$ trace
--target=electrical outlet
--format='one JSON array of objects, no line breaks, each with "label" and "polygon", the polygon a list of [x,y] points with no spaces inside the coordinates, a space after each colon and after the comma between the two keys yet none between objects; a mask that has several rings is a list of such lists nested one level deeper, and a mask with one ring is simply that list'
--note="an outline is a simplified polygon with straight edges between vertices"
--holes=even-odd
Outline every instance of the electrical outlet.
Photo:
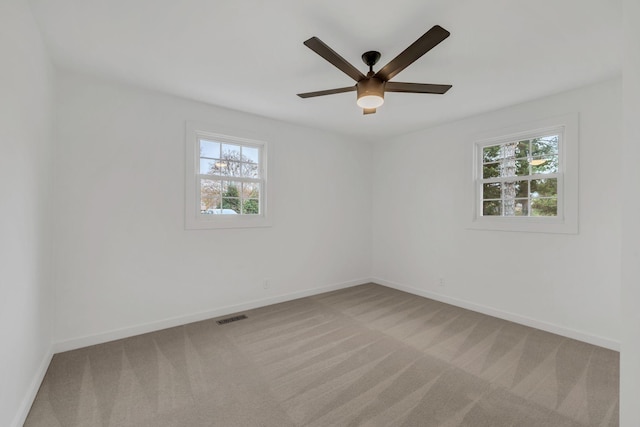
[{"label": "electrical outlet", "polygon": [[439,287],[444,287],[445,285],[445,279],[442,277],[440,277],[438,283]]},{"label": "electrical outlet", "polygon": [[263,284],[263,289],[265,289],[265,290],[270,288],[270,283],[268,279],[264,279]]}]

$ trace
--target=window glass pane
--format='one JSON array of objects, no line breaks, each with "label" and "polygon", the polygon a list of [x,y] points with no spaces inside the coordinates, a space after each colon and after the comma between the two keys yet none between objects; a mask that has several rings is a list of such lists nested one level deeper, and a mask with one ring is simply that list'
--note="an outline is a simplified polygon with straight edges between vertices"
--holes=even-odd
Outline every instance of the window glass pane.
[{"label": "window glass pane", "polygon": [[515,187],[515,197],[518,198],[528,198],[529,194],[529,182],[527,181],[517,181],[514,183]]},{"label": "window glass pane", "polygon": [[212,163],[212,165],[209,173],[214,175],[227,176],[229,173],[228,164],[229,162],[225,160],[221,159],[215,159]]},{"label": "window glass pane", "polygon": [[221,193],[222,184],[220,181],[208,179],[201,179],[201,190],[200,188],[201,197],[207,197],[212,198],[219,197]]},{"label": "window glass pane", "polygon": [[242,172],[241,165],[243,165],[239,162],[233,161],[228,161],[226,162],[226,166],[224,169],[224,174],[227,176],[242,176]]},{"label": "window glass pane", "polygon": [[217,213],[224,214],[237,214],[241,213],[240,204],[240,199],[238,198],[223,197],[222,200],[221,211]]},{"label": "window glass pane", "polygon": [[484,163],[491,162],[498,160],[501,158],[501,147],[500,145],[497,145],[493,146],[483,147],[483,161]]},{"label": "window glass pane", "polygon": [[516,205],[515,200],[515,199],[511,198],[507,198],[503,200],[503,204],[502,206],[503,210],[502,212],[504,216],[515,216]]},{"label": "window glass pane", "polygon": [[501,145],[502,152],[503,156],[505,159],[514,158],[516,157],[516,151],[518,146],[518,142],[509,142]]},{"label": "window glass pane", "polygon": [[483,184],[483,193],[482,198],[486,200],[487,199],[501,199],[501,185],[498,181],[497,183],[487,183]]},{"label": "window glass pane", "polygon": [[516,173],[517,176],[525,176],[530,174],[529,163],[526,158],[522,159],[519,159],[515,161],[515,165]]},{"label": "window glass pane", "polygon": [[242,161],[256,163],[256,165],[259,161],[259,149],[254,147],[242,146]]},{"label": "window glass pane", "polygon": [[242,186],[242,197],[245,198],[259,198],[260,196],[260,184],[258,183],[243,183]]},{"label": "window glass pane", "polygon": [[215,174],[214,167],[214,163],[215,165],[216,161],[212,159],[205,159],[201,158],[200,161],[200,166],[199,173],[202,174]]},{"label": "window glass pane", "polygon": [[217,200],[210,198],[203,198],[201,199],[200,212],[202,214],[209,214],[213,213],[213,210],[217,204]]},{"label": "window glass pane", "polygon": [[525,158],[529,156],[530,154],[530,141],[528,140],[522,140],[524,141],[519,141],[516,150],[516,156],[521,158]]},{"label": "window glass pane", "polygon": [[220,181],[204,179],[202,179],[200,186],[200,207],[201,213],[210,214],[212,209],[219,207],[221,195],[221,189],[222,185]]},{"label": "window glass pane", "polygon": [[259,199],[255,199],[251,198],[252,199],[245,199],[243,202],[243,207],[242,205],[243,210],[243,214],[253,215],[260,214]]},{"label": "window glass pane", "polygon": [[532,158],[530,162],[531,166],[532,174],[558,173],[558,159],[557,155],[555,156],[546,157],[538,158]]},{"label": "window glass pane", "polygon": [[230,181],[224,181],[223,184],[221,198],[222,198],[221,207],[222,211],[219,213],[224,214],[240,214],[241,212],[240,191],[242,187],[241,183]]},{"label": "window glass pane", "polygon": [[232,198],[222,197],[222,207],[219,213],[220,214],[241,214],[240,202],[240,198]]},{"label": "window glass pane", "polygon": [[535,179],[531,181],[531,193],[532,197],[546,197],[557,196],[557,179],[553,178],[554,179]]},{"label": "window glass pane", "polygon": [[512,181],[502,182],[502,197],[506,199],[513,199],[516,197],[517,189],[516,182]]},{"label": "window glass pane", "polygon": [[223,181],[222,184],[222,191],[224,196],[225,194],[230,197],[239,197],[242,186],[242,182],[228,181]]},{"label": "window glass pane", "polygon": [[242,148],[238,145],[232,144],[222,144],[222,158],[228,160],[234,160],[239,161],[241,158],[240,148]]},{"label": "window glass pane", "polygon": [[240,166],[241,172],[241,176],[245,177],[254,178],[259,178],[259,169],[258,164],[254,163],[242,163]]},{"label": "window glass pane", "polygon": [[259,206],[260,188],[260,183],[242,183],[242,213],[251,215],[252,214],[259,214],[260,212]]},{"label": "window glass pane", "polygon": [[500,175],[500,167],[499,163],[491,163],[483,165],[483,177],[484,179],[488,178],[499,177]]},{"label": "window glass pane", "polygon": [[557,216],[557,198],[553,197],[554,198],[538,198],[532,199],[531,204],[531,216]]},{"label": "window glass pane", "polygon": [[207,140],[200,140],[200,157],[215,158],[219,158],[220,154],[220,143]]},{"label": "window glass pane", "polygon": [[528,181],[507,181],[502,184],[502,188],[503,208],[502,214],[505,216],[512,216],[516,215],[516,198],[528,195]]},{"label": "window glass pane", "polygon": [[483,201],[483,215],[486,216],[500,216],[501,214],[501,202],[499,201]]},{"label": "window glass pane", "polygon": [[517,161],[513,158],[508,158],[503,161],[500,166],[500,176],[503,177],[511,177],[516,176],[517,168]]},{"label": "window glass pane", "polygon": [[532,150],[530,154],[531,156],[535,157],[553,155],[558,153],[558,135],[549,136],[538,138],[532,139]]},{"label": "window glass pane", "polygon": [[529,200],[527,199],[515,199],[514,206],[513,215],[516,216],[528,216],[529,214]]}]

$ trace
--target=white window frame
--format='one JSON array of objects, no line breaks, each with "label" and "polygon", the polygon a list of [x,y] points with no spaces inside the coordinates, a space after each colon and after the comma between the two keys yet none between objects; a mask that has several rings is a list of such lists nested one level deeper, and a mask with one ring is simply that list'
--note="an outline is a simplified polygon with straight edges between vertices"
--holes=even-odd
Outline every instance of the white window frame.
[{"label": "white window frame", "polygon": [[[270,206],[268,202],[269,187],[268,168],[269,151],[267,142],[259,140],[216,133],[211,125],[193,122],[186,122],[186,131],[185,143],[186,151],[185,200],[185,229],[216,229],[239,228],[266,227],[271,226]],[[219,142],[259,148],[259,158],[260,178],[256,181],[260,182],[260,214],[246,215],[242,214],[236,215],[201,215],[201,179],[208,176],[200,174],[200,142],[203,138]],[[242,177],[233,180],[243,181]],[[251,179],[252,183],[257,180]]]},{"label": "white window frame", "polygon": [[[559,117],[541,120],[496,131],[488,132],[478,137],[473,145],[472,188],[472,218],[469,228],[473,229],[484,230],[531,232],[578,234],[578,196],[579,162],[578,140],[579,120],[577,112]],[[482,175],[483,147],[550,135],[559,134],[558,161],[558,174],[546,175],[558,179],[558,215],[553,217],[527,216],[482,216]]]}]

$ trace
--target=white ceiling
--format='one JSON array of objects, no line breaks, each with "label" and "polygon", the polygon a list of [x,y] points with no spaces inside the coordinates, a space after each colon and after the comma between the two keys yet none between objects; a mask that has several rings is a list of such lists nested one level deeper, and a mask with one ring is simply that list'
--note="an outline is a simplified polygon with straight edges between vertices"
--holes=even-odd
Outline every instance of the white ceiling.
[{"label": "white ceiling", "polygon": [[[192,99],[294,123],[365,138],[386,137],[418,130],[432,125],[526,101],[620,75],[622,61],[621,0],[393,0],[145,0],[29,0],[55,64],[60,67],[95,74]],[[301,43],[308,38],[316,35],[359,69],[367,72],[359,56],[366,50],[378,50],[383,54],[376,71],[437,23],[451,32],[451,36],[398,75],[394,81],[452,84],[453,88],[445,95],[387,93],[385,103],[375,115],[362,116],[353,92],[303,100],[296,93],[354,85],[353,81]]]}]

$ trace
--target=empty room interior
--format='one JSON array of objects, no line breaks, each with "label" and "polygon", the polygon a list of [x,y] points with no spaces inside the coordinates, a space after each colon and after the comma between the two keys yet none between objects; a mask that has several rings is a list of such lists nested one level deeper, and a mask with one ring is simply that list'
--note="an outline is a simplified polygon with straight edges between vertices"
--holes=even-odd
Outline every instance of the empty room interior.
[{"label": "empty room interior", "polygon": [[634,0],[505,1],[329,1],[2,0],[0,10],[0,426],[488,426],[640,426],[640,261],[639,188],[640,3]]}]

